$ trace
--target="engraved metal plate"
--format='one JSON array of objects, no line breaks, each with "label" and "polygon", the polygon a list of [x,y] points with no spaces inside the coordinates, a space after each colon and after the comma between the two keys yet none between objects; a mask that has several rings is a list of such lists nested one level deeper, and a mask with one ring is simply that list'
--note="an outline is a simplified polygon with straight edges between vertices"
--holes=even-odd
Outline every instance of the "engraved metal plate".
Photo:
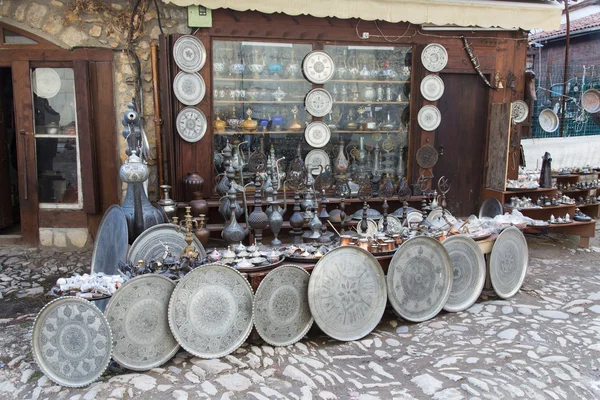
[{"label": "engraved metal plate", "polygon": [[118,273],[118,265],[120,261],[124,262],[126,261],[128,245],[128,230],[126,217],[121,207],[117,205],[112,205],[106,211],[101,221],[98,231],[94,247],[91,264],[91,273],[98,272],[102,272],[108,275],[113,275]]},{"label": "engraved metal plate", "polygon": [[513,121],[516,123],[520,123],[526,120],[529,113],[529,107],[525,101],[521,100],[516,100],[511,104]]},{"label": "engraved metal plate", "polygon": [[258,333],[265,342],[275,346],[287,346],[299,341],[309,330],[314,322],[308,303],[308,287],[310,276],[303,268],[293,265],[283,265],[271,271],[261,282],[256,292],[254,302],[254,324]]},{"label": "engraved metal plate", "polygon": [[523,282],[527,271],[528,259],[528,250],[527,243],[523,234],[518,228],[513,227],[509,227],[502,232],[498,237],[495,242],[492,250],[490,262],[490,278],[493,288],[499,296],[506,299],[511,297],[517,293]]},{"label": "engraved metal plate", "polygon": [[447,251],[451,261],[453,272],[452,290],[443,310],[450,312],[456,312],[465,310],[473,305],[478,298],[484,286],[486,274],[486,268],[484,256],[479,246],[474,240],[467,236],[463,235],[457,235],[448,238],[442,242]]},{"label": "engraved metal plate", "polygon": [[[387,231],[389,234],[393,234],[398,233],[401,231],[402,227],[402,223],[397,217],[392,215],[388,215],[387,218]],[[378,222],[378,229],[383,232],[383,218],[381,218]]]},{"label": "engraved metal plate", "polygon": [[305,56],[302,65],[303,72],[305,76],[311,83],[322,84],[328,81],[333,77],[335,70],[334,62],[330,55],[323,51],[312,51]]},{"label": "engraved metal plate", "polygon": [[190,353],[200,358],[217,358],[229,354],[242,345],[252,330],[253,294],[250,284],[240,273],[229,267],[218,264],[209,264],[195,269],[182,278],[174,290],[169,303],[169,325],[174,336],[181,346]]},{"label": "engraved metal plate", "polygon": [[428,71],[433,72],[438,72],[442,70],[446,65],[448,61],[448,55],[446,49],[440,44],[435,43],[431,43],[424,48],[421,56],[422,64]]},{"label": "engraved metal plate", "polygon": [[168,322],[168,306],[170,297],[176,285],[173,281],[160,275],[154,274],[148,274],[139,276],[128,281],[113,295],[108,304],[104,313],[113,333],[113,357],[120,365],[135,371],[144,371],[162,365],[173,357],[179,349],[179,345],[171,333]]},{"label": "engraved metal plate", "polygon": [[173,47],[173,56],[177,65],[182,71],[190,73],[197,72],[204,66],[207,57],[205,48],[202,42],[197,37],[190,35],[185,35],[178,38]]},{"label": "engraved metal plate", "polygon": [[479,217],[480,219],[484,217],[494,218],[495,216],[503,214],[503,207],[499,200],[495,198],[491,197],[485,200],[482,204],[479,211]]},{"label": "engraved metal plate", "polygon": [[206,87],[203,78],[197,73],[193,73],[179,72],[176,76],[173,82],[173,90],[177,98],[182,104],[190,106],[197,105],[205,96]]},{"label": "engraved metal plate", "polygon": [[420,87],[421,93],[426,100],[431,101],[436,101],[440,99],[444,92],[445,87],[443,82],[441,78],[437,75],[430,74],[426,76],[422,81]]},{"label": "engraved metal plate", "polygon": [[315,117],[323,117],[329,113],[332,109],[333,101],[332,97],[327,90],[321,88],[317,88],[312,90],[306,95],[305,102],[305,108],[308,113]]},{"label": "engraved metal plate", "polygon": [[320,121],[316,121],[310,123],[305,130],[305,140],[311,147],[316,148],[321,148],[328,144],[331,136],[331,132],[328,126],[324,123]]},{"label": "engraved metal plate", "polygon": [[560,124],[559,116],[551,109],[546,109],[541,111],[539,115],[538,120],[541,128],[546,132],[551,133],[557,130]]},{"label": "engraved metal plate", "polygon": [[432,105],[424,105],[419,111],[417,117],[417,121],[419,125],[423,130],[430,131],[434,131],[440,125],[441,121],[441,113],[438,108]]},{"label": "engraved metal plate", "polygon": [[[185,233],[172,224],[167,223],[165,224],[159,224],[152,227],[143,232],[132,244],[128,254],[127,262],[136,264],[139,260],[143,260],[147,262],[157,259],[163,255],[167,245],[173,256],[179,256],[187,245],[184,239]],[[193,244],[199,252],[202,258],[206,258],[206,253],[204,248],[198,239],[194,235],[194,240]]]},{"label": "engraved metal plate", "polygon": [[425,144],[417,150],[416,157],[417,162],[420,167],[426,169],[433,168],[437,163],[439,157],[439,153],[433,146],[429,144]]},{"label": "engraved metal plate", "polygon": [[309,152],[305,158],[305,164],[307,168],[311,173],[313,175],[318,175],[321,170],[318,166],[322,166],[324,171],[328,167],[330,167],[330,159],[327,153],[323,150],[316,149],[318,150],[313,150]]},{"label": "engraved metal plate", "polygon": [[57,71],[53,68],[36,68],[33,72],[31,82],[33,91],[37,96],[48,99],[56,96],[60,92],[61,86],[61,79]]},{"label": "engraved metal plate", "polygon": [[375,220],[367,218],[367,227],[366,232],[363,232],[360,221],[356,227],[357,232],[359,235],[363,235],[367,237],[373,237],[377,235],[378,231],[378,224]]},{"label": "engraved metal plate", "polygon": [[33,357],[41,370],[49,379],[60,385],[70,387],[83,387],[97,380],[103,373],[108,366],[111,358],[112,344],[112,338],[110,326],[101,311],[87,300],[74,297],[62,297],[49,303],[39,312],[33,325],[32,342]]},{"label": "engraved metal plate", "polygon": [[397,314],[408,321],[419,322],[433,318],[442,310],[451,292],[453,272],[449,256],[445,249],[438,240],[428,237],[416,237],[403,243],[393,256],[389,266],[387,278],[388,296],[393,307]]},{"label": "engraved metal plate", "polygon": [[202,139],[206,133],[207,125],[206,117],[202,111],[194,107],[186,107],[179,112],[176,119],[176,128],[181,138],[190,143],[194,143]]},{"label": "engraved metal plate", "polygon": [[308,295],[310,310],[319,328],[329,336],[338,340],[347,341],[357,340],[367,335],[375,328],[382,318],[387,300],[385,278],[382,268],[375,257],[361,248],[352,246],[337,247],[325,255],[316,265],[311,275],[308,290]]}]

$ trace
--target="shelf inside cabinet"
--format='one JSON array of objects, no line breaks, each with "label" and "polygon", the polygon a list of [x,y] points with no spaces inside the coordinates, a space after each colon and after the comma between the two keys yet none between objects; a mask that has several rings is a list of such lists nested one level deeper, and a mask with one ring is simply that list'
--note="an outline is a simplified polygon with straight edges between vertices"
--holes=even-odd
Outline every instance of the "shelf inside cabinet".
[{"label": "shelf inside cabinet", "polygon": [[243,77],[237,78],[224,78],[216,77],[212,79],[216,82],[274,82],[282,83],[295,82],[303,82],[309,84],[310,82],[305,79],[287,78],[247,78]]},{"label": "shelf inside cabinet", "polygon": [[404,84],[412,82],[409,80],[366,80],[368,79],[362,80],[339,80],[335,79],[337,80],[331,80],[325,83],[325,84],[330,83],[366,83],[387,84]]},{"label": "shelf inside cabinet", "polygon": [[375,105],[406,105],[410,103],[407,101],[386,102],[366,101],[334,101],[333,104],[335,105],[346,104],[350,105],[354,104]]},{"label": "shelf inside cabinet", "polygon": [[214,100],[213,103],[218,104],[275,104],[273,105],[282,104],[302,104],[305,100],[288,100],[276,101],[264,100],[260,101],[256,100]]},{"label": "shelf inside cabinet", "polygon": [[262,134],[266,135],[275,134],[295,134],[299,133],[303,134],[304,130],[287,130],[283,131],[257,131],[253,132],[237,131],[235,131],[215,132],[215,134],[222,135],[228,135],[226,134],[235,135],[240,134],[247,135],[245,134],[252,135],[257,135]]}]

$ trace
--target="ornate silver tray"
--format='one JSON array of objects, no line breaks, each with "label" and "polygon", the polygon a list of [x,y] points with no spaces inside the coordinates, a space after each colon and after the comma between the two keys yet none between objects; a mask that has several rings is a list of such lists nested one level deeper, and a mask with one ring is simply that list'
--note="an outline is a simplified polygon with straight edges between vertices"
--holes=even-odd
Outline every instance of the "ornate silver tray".
[{"label": "ornate silver tray", "polygon": [[324,150],[316,149],[309,152],[305,158],[305,164],[312,175],[318,175],[320,172],[319,166],[322,166],[324,169],[330,165],[330,159],[328,155]]},{"label": "ornate silver tray", "polygon": [[[356,227],[357,233],[360,235],[364,235],[367,237],[374,237],[378,232],[378,224],[375,220],[368,218],[367,219],[367,228],[366,232],[363,232],[360,220]],[[382,219],[379,220],[382,221]]]},{"label": "ornate silver tray", "polygon": [[275,346],[287,346],[299,341],[309,330],[314,322],[308,303],[308,287],[310,274],[300,267],[293,265],[283,265],[271,271],[261,282],[256,292],[254,300],[254,324],[258,333],[265,342]]},{"label": "ornate silver tray", "polygon": [[68,387],[82,387],[94,382],[101,376],[108,366],[111,358],[112,344],[112,336],[110,327],[106,319],[100,310],[87,300],[74,297],[62,297],[49,303],[39,312],[33,325],[32,342],[32,349],[34,358],[41,371],[50,379],[60,385]]},{"label": "ornate silver tray", "polygon": [[328,144],[331,136],[331,132],[328,126],[323,122],[319,121],[315,121],[310,123],[305,130],[305,139],[310,146],[314,148],[321,148]]},{"label": "ornate silver tray", "polygon": [[207,121],[203,112],[195,107],[186,107],[179,112],[176,119],[176,128],[181,138],[190,143],[195,143],[203,138],[207,129]]},{"label": "ornate silver tray", "polygon": [[305,105],[306,111],[315,117],[323,117],[329,113],[332,109],[333,101],[332,97],[328,91],[321,88],[317,88],[310,91],[306,96],[305,101]]},{"label": "ornate silver tray", "polygon": [[431,43],[424,48],[421,56],[422,64],[428,71],[433,72],[438,72],[442,70],[446,65],[448,61],[448,55],[446,49],[442,45],[435,43]]},{"label": "ornate silver tray", "polygon": [[367,335],[375,328],[382,318],[387,301],[385,277],[382,268],[375,257],[361,248],[353,246],[343,246],[330,251],[315,265],[309,281],[308,296],[310,309],[315,321],[321,330],[331,337],[338,340],[347,341],[357,340]]},{"label": "ornate silver tray", "polygon": [[[165,251],[167,246],[173,255],[178,256],[187,245],[184,239],[186,234],[182,231],[179,231],[175,225],[168,223],[156,225],[144,231],[132,244],[127,257],[127,262],[136,264],[139,260],[149,261],[159,258]],[[203,258],[206,257],[206,252],[199,240],[194,236],[194,244]]]},{"label": "ornate silver tray", "polygon": [[463,235],[456,235],[448,238],[442,242],[447,251],[451,261],[453,272],[452,290],[443,310],[450,312],[456,312],[465,310],[475,303],[481,293],[484,286],[486,275],[486,266],[484,256],[479,246],[473,239]]},{"label": "ornate silver tray", "polygon": [[197,105],[205,96],[206,87],[203,78],[197,73],[193,73],[179,72],[176,76],[173,82],[173,90],[177,98],[182,104],[190,106]]},{"label": "ornate silver tray", "polygon": [[216,358],[224,356],[234,351],[243,344],[252,330],[253,294],[250,284],[240,273],[229,267],[219,264],[209,264],[195,269],[182,278],[174,290],[169,303],[169,325],[174,336],[181,346],[190,353],[201,358]]},{"label": "ornate silver tray", "polygon": [[[388,215],[387,218],[387,232],[391,234],[399,233],[401,231],[402,227],[402,223],[398,217],[392,215]],[[383,218],[381,218],[378,222],[378,228],[381,232],[383,229]]]},{"label": "ornate silver tray", "polygon": [[330,55],[323,51],[312,51],[305,56],[302,65],[303,72],[305,76],[311,83],[322,84],[328,81],[333,77],[335,70],[334,62]]},{"label": "ornate silver tray", "polygon": [[122,209],[119,205],[112,205],[106,211],[100,223],[94,247],[91,264],[91,273],[98,272],[103,272],[108,275],[117,274],[119,261],[125,262],[127,258],[128,243],[128,230],[126,217]]},{"label": "ornate silver tray", "polygon": [[172,358],[179,349],[179,345],[171,333],[168,322],[168,310],[169,300],[176,284],[168,278],[155,274],[148,274],[136,277],[126,282],[111,298],[105,310],[104,314],[112,330],[114,343],[113,354],[113,359],[126,368],[136,371],[143,371],[160,366]]},{"label": "ornate silver tray", "polygon": [[551,133],[557,130],[560,124],[559,116],[551,109],[545,109],[539,114],[538,121],[542,129],[547,132]]},{"label": "ornate silver tray", "polygon": [[509,227],[502,232],[498,237],[495,242],[492,250],[490,262],[490,279],[495,292],[501,297],[505,299],[509,298],[516,294],[520,288],[524,280],[527,271],[528,259],[528,250],[527,243],[523,234],[518,228],[513,227]]},{"label": "ornate silver tray", "polygon": [[442,310],[450,294],[452,286],[453,271],[449,256],[445,249],[438,240],[428,237],[415,237],[402,244],[390,262],[387,277],[388,296],[391,304],[396,313],[408,321],[419,322],[433,318]]},{"label": "ornate silver tray", "polygon": [[516,100],[511,104],[513,121],[516,123],[520,123],[526,120],[527,117],[529,112],[529,108],[527,104],[522,100]]},{"label": "ornate silver tray", "polygon": [[441,78],[436,75],[431,74],[426,76],[421,82],[420,89],[421,93],[426,100],[431,101],[437,101],[443,95],[445,86]]},{"label": "ornate silver tray", "polygon": [[503,214],[503,207],[499,200],[495,198],[491,197],[485,200],[482,204],[479,211],[479,217],[480,219],[484,217],[494,218],[495,216]]},{"label": "ornate silver tray", "polygon": [[190,73],[198,72],[205,64],[206,60],[206,51],[204,46],[200,40],[194,36],[190,35],[183,35],[175,43],[173,49],[173,56],[177,65],[182,71]]},{"label": "ornate silver tray", "polygon": [[424,105],[419,111],[417,117],[418,123],[421,128],[427,131],[432,131],[436,129],[440,125],[441,121],[441,114],[438,108],[432,105]]}]

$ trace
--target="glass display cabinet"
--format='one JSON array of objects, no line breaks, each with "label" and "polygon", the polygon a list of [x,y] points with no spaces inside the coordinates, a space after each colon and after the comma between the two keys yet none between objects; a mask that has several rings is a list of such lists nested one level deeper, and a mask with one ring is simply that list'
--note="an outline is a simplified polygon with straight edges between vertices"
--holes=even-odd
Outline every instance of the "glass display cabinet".
[{"label": "glass display cabinet", "polygon": [[[313,175],[318,175],[321,165],[335,173],[365,170],[373,177],[389,174],[395,181],[406,176],[412,47],[394,47],[325,45],[323,50],[334,63],[334,75],[322,85],[308,81],[303,71],[303,59],[314,50],[311,44],[273,42],[213,41],[213,84],[215,173],[220,176],[224,172],[223,157],[219,154],[228,142],[233,146],[233,168],[241,172],[245,183],[251,178],[246,162],[253,152],[261,152],[281,160],[279,166],[284,172],[292,160],[299,155]],[[321,122],[321,128],[310,132],[313,122]],[[347,165],[341,169],[336,163],[345,158]]]}]

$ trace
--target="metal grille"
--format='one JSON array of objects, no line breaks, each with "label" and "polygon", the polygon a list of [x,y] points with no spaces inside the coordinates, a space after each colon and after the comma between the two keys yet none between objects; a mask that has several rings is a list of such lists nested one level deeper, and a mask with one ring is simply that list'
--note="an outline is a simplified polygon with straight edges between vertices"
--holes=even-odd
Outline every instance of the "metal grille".
[{"label": "metal grille", "polygon": [[[565,103],[565,120],[563,136],[581,136],[600,135],[600,126],[593,121],[590,114],[581,108],[581,96],[586,90],[591,88],[600,89],[600,65],[570,65],[569,70]],[[560,136],[560,128],[553,132],[547,132],[542,129],[538,120],[540,112],[549,108],[554,110],[560,118],[561,114],[560,102],[564,83],[563,84],[564,65],[558,65],[544,66],[541,72],[536,71],[536,87],[537,101],[533,103],[532,128],[532,138],[548,138]]]}]

